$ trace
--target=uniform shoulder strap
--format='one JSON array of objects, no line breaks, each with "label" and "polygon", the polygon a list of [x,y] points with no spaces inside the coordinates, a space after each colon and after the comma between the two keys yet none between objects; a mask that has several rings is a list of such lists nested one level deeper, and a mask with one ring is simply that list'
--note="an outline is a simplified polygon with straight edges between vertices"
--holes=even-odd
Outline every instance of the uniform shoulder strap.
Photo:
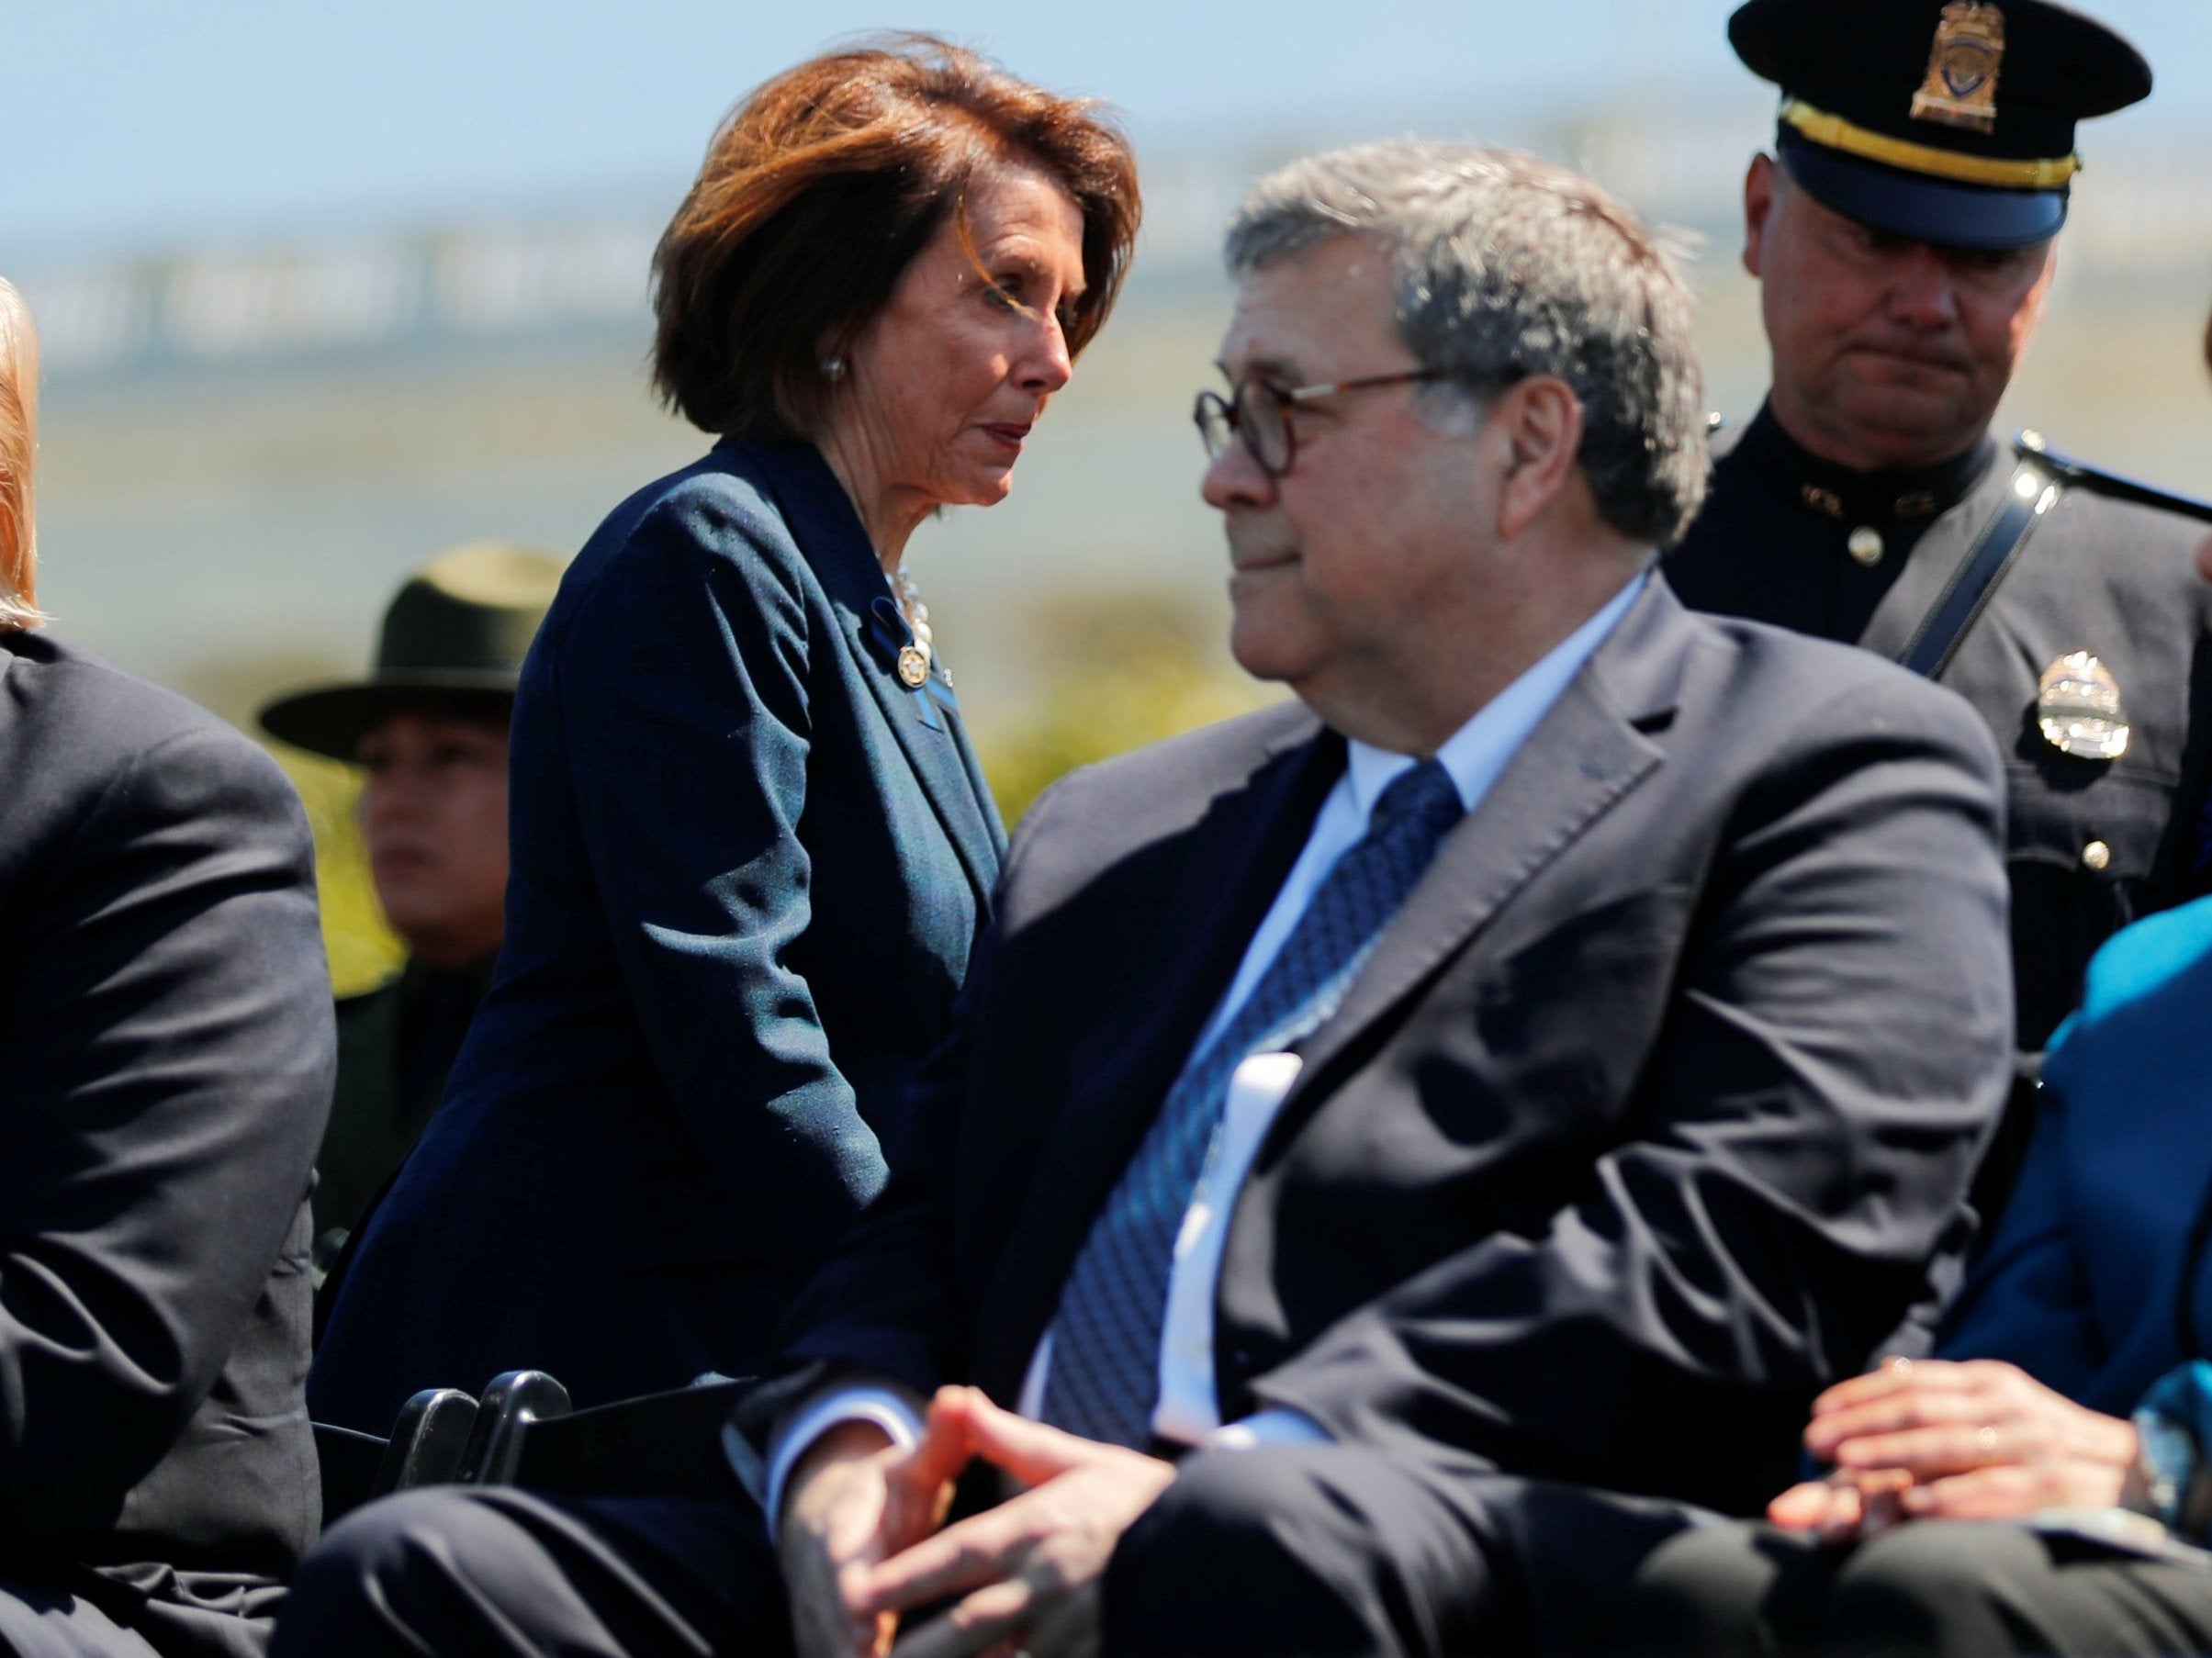
[{"label": "uniform shoulder strap", "polygon": [[1939,677],[2024,548],[2032,531],[2062,493],[2052,471],[2038,455],[2024,453],[2008,481],[1995,510],[1952,574],[1949,581],[1897,660],[1909,670],[1932,679]]},{"label": "uniform shoulder strap", "polygon": [[2023,457],[2034,457],[2064,486],[2083,487],[2097,494],[2173,511],[2204,521],[2212,522],[2212,503],[2087,464],[2051,447],[2038,431],[2025,430],[2017,433],[2014,443]]}]

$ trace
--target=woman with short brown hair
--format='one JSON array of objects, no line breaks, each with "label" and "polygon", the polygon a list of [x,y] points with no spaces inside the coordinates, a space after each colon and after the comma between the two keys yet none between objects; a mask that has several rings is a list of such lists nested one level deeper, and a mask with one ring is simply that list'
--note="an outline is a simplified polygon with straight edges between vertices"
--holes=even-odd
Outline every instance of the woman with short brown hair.
[{"label": "woman with short brown hair", "polygon": [[1113,306],[1140,215],[1129,148],[1086,105],[1052,96],[941,40],[909,36],[813,60],[759,87],[726,121],[657,252],[656,380],[671,403],[721,440],[707,457],[620,505],[574,561],[523,670],[512,731],[511,871],[501,961],[438,1112],[343,1270],[310,1387],[318,1418],[383,1432],[408,1395],[432,1384],[477,1389],[508,1368],[549,1370],[581,1406],[754,1368],[787,1299],[882,1180],[906,1078],[940,1035],[992,891],[1004,837],[922,610],[900,571],[907,536],[937,506],[1002,499],[1029,431]]},{"label": "woman with short brown hair", "polygon": [[1062,99],[995,71],[971,53],[919,36],[899,44],[823,55],[768,82],[726,121],[657,251],[655,382],[668,403],[702,429],[739,438],[780,441],[818,434],[837,386],[821,365],[842,360],[915,256],[949,222],[959,231],[966,194],[980,179],[1010,163],[1045,174],[1080,213],[1084,287],[1061,319],[1069,355],[1081,353],[1117,299],[1136,229],[1139,196],[1128,145],[1080,101]]}]

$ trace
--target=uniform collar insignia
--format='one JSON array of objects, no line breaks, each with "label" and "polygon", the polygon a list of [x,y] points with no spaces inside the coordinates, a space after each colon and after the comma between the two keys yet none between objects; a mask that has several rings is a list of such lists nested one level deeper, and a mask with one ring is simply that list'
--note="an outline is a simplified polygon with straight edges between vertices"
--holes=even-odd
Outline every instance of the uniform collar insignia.
[{"label": "uniform collar insignia", "polygon": [[1802,507],[1836,522],[1878,525],[1894,521],[1915,521],[1934,518],[1965,499],[1987,476],[1996,457],[1997,444],[1986,435],[1964,454],[1933,466],[1859,473],[1828,463],[1806,451],[1783,430],[1768,406],[1745,431],[1739,447],[1745,460]]}]

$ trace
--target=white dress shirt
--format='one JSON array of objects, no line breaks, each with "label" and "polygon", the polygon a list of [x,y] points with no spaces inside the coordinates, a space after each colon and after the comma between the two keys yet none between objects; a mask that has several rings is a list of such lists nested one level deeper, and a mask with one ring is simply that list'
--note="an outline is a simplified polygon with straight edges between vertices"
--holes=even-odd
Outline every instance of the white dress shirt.
[{"label": "white dress shirt", "polygon": [[[1320,1428],[1300,1413],[1277,1407],[1225,1426],[1220,1422],[1213,1367],[1213,1316],[1219,1265],[1237,1194],[1283,1100],[1295,1084],[1300,1062],[1291,1054],[1254,1054],[1240,1065],[1230,1083],[1223,1117],[1177,1238],[1163,1324],[1153,1430],[1162,1440],[1226,1448],[1326,1438]],[[1346,772],[1324,801],[1298,859],[1253,936],[1231,983],[1193,1047],[1199,1053],[1252,992],[1338,858],[1365,835],[1375,800],[1416,758],[1350,740]],[[1439,747],[1437,755],[1469,812],[1477,809],[1527,738],[1647,583],[1641,575],[1483,707]],[[771,1446],[765,1508],[773,1522],[791,1468],[813,1440],[841,1421],[873,1420],[903,1446],[916,1442],[921,1426],[904,1395],[888,1388],[833,1385],[795,1417]],[[1027,1368],[1016,1407],[1023,1416],[1039,1417],[1050,1362],[1051,1333],[1049,1327]]]}]

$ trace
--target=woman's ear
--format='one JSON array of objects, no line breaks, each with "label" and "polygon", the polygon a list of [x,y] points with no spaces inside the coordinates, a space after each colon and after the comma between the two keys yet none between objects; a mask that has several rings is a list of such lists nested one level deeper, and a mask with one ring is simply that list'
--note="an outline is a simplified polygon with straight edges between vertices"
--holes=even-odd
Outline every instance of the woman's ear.
[{"label": "woman's ear", "polygon": [[1550,375],[1533,375],[1505,389],[1493,403],[1489,421],[1506,448],[1506,464],[1499,492],[1499,532],[1505,538],[1515,536],[1547,512],[1575,475],[1583,429],[1582,409],[1578,398],[1564,381]]}]

